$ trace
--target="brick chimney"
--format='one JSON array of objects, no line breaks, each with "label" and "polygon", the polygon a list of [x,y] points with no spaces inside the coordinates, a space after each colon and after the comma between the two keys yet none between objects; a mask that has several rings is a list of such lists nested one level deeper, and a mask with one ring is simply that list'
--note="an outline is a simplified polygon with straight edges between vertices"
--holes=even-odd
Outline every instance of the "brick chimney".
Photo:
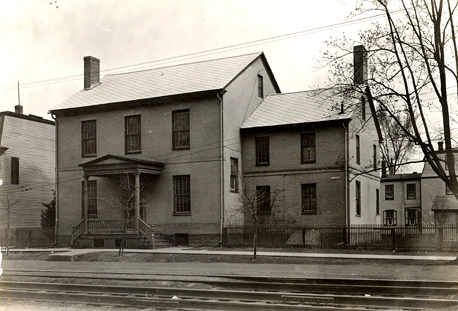
[{"label": "brick chimney", "polygon": [[94,57],[90,56],[83,57],[84,61],[84,90],[88,90],[92,88],[100,83],[100,60]]},{"label": "brick chimney", "polygon": [[445,143],[441,141],[439,142],[438,143],[438,151],[440,151],[444,150],[443,146],[444,144]]},{"label": "brick chimney", "polygon": [[23,114],[23,106],[19,104],[15,106],[15,113],[19,114]]},{"label": "brick chimney", "polygon": [[364,46],[362,45],[357,45],[359,46],[354,46],[353,50],[354,60],[354,84],[357,85],[362,84],[366,82],[368,77],[367,58],[367,52]]}]

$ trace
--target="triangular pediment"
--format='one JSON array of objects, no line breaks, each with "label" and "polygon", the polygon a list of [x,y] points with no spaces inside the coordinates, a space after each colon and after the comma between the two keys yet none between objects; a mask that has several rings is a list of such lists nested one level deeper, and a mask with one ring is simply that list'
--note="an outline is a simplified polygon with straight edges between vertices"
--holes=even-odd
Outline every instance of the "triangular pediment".
[{"label": "triangular pediment", "polygon": [[84,170],[84,174],[92,176],[103,176],[108,175],[129,174],[133,173],[150,174],[156,175],[161,173],[164,164],[161,162],[131,157],[107,154],[106,155],[81,164],[80,165]]}]

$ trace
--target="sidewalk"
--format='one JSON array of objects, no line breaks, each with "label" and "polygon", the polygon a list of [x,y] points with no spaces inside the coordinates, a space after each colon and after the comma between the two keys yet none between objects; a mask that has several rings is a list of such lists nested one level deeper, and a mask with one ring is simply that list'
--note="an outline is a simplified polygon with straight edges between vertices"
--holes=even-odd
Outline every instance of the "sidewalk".
[{"label": "sidewalk", "polygon": [[[313,253],[291,252],[258,251],[257,256],[285,257],[308,258],[323,258],[346,259],[363,259],[386,260],[412,260],[435,261],[448,261],[456,259],[456,256],[440,255],[402,255],[394,253],[392,254],[359,254],[337,253]],[[123,253],[141,253],[178,254],[209,255],[227,255],[250,256],[254,255],[252,251],[220,250],[195,249],[187,247],[171,247],[173,248],[150,249],[125,249]],[[97,252],[118,252],[118,249],[82,249],[60,248],[31,248],[27,249],[10,249],[10,252],[50,252],[49,261],[74,261],[75,258],[81,255]],[[4,247],[1,251],[4,252]]]}]

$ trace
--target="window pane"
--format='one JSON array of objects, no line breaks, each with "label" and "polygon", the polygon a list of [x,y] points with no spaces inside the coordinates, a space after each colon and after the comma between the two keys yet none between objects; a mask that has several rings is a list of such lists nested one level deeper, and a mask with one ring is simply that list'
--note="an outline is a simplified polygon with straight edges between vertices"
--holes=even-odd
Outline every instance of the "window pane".
[{"label": "window pane", "polygon": [[316,201],[317,203],[316,194],[316,184],[303,184],[302,187],[302,213],[316,212]]},{"label": "window pane", "polygon": [[125,135],[126,153],[135,152],[141,152],[141,116],[129,116],[131,117],[126,117],[125,122]]},{"label": "window pane", "polygon": [[259,165],[268,165],[269,163],[269,137],[257,137],[256,140],[256,164]]},{"label": "window pane", "polygon": [[231,165],[230,184],[230,189],[233,191],[238,191],[238,159],[232,158],[231,159]]},{"label": "window pane", "polygon": [[385,200],[394,200],[394,185],[386,185],[385,188]]},{"label": "window pane", "polygon": [[311,133],[307,134],[303,134],[301,135],[302,147],[302,163],[313,162],[315,162],[316,158],[315,136],[315,133]]},{"label": "window pane", "polygon": [[11,159],[11,184],[19,184],[19,158],[13,157]]},{"label": "window pane", "polygon": [[96,121],[94,120],[92,121],[83,121],[82,124],[82,155],[85,156],[92,155],[96,155]]},{"label": "window pane", "polygon": [[268,214],[271,212],[270,199],[270,186],[257,186],[256,188],[256,192],[257,208],[258,212],[262,214]]},{"label": "window pane", "polygon": [[415,199],[416,197],[416,185],[414,184],[407,184],[407,199]]},{"label": "window pane", "polygon": [[190,115],[188,110],[184,111],[179,111],[173,112],[173,148],[186,149],[190,147]]},{"label": "window pane", "polygon": [[191,213],[190,188],[190,176],[173,176],[174,184],[174,213]]}]

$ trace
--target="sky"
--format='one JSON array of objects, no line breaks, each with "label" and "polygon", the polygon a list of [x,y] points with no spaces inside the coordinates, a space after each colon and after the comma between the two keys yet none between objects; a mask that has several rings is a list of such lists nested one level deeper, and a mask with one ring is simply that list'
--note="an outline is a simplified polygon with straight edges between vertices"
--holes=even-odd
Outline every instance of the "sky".
[{"label": "sky", "polygon": [[[263,51],[283,92],[301,91],[313,88],[326,80],[327,69],[318,70],[320,55],[326,48],[324,41],[333,36],[344,35],[356,40],[358,31],[370,26],[369,22],[361,22],[322,29],[322,27],[348,22],[347,16],[355,7],[353,0],[329,0],[311,1],[271,0],[253,1],[237,0],[228,1],[218,0],[147,0],[116,1],[112,0],[22,0],[8,1],[0,0],[0,111],[13,111],[19,100],[26,114],[32,114],[51,119],[48,111],[83,88],[83,57],[89,55],[99,58],[103,77],[106,73],[123,72]],[[267,38],[277,38],[269,41],[258,41]],[[248,42],[256,42],[248,45],[239,45]],[[210,51],[202,54],[195,53]],[[163,60],[176,57],[172,60]]]}]

